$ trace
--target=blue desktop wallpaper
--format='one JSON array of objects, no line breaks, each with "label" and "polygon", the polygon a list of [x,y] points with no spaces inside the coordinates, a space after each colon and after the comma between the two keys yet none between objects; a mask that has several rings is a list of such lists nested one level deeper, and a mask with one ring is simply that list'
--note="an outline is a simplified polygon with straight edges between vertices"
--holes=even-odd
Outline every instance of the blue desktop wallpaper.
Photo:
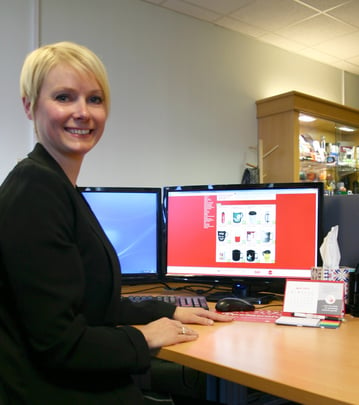
[{"label": "blue desktop wallpaper", "polygon": [[107,236],[117,252],[121,265],[122,274],[144,273],[142,274],[155,274],[157,271],[158,250],[157,208],[156,193],[132,192],[88,192],[84,191],[83,195],[91,207]]}]

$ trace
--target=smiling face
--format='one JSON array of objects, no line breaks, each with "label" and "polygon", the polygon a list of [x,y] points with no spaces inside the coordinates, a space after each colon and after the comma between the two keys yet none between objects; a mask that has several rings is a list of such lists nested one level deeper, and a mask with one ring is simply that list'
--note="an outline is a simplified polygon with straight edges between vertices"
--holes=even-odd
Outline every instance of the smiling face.
[{"label": "smiling face", "polygon": [[103,92],[94,75],[90,73],[82,73],[63,63],[53,67],[44,79],[35,108],[32,114],[30,101],[24,98],[23,102],[27,116],[34,121],[36,131],[39,141],[60,164],[68,159],[82,160],[83,156],[95,146],[100,139],[103,133],[107,116]]}]

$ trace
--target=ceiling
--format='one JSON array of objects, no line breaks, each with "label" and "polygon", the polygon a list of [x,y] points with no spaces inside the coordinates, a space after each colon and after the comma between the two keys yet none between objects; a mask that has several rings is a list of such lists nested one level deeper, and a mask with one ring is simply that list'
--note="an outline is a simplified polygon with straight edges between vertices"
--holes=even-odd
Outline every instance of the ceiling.
[{"label": "ceiling", "polygon": [[332,66],[339,69],[359,75],[359,0],[143,0],[143,1],[181,13],[243,34],[286,50]]}]

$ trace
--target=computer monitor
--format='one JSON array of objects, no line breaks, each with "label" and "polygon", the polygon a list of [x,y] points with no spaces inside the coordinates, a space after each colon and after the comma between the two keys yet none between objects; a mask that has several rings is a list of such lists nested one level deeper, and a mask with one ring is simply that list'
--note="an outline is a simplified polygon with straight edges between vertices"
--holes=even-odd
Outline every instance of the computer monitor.
[{"label": "computer monitor", "polygon": [[89,187],[81,187],[80,191],[92,210],[117,253],[121,266],[122,279],[124,284],[133,284],[158,281],[161,275],[161,188]]},{"label": "computer monitor", "polygon": [[357,212],[359,205],[359,194],[355,194],[351,195],[341,195],[325,196],[323,204],[323,234],[325,237],[332,227],[338,225],[338,241],[341,257],[339,265],[343,266],[352,267],[356,268],[359,262],[359,252],[357,240],[358,239],[359,219]]},{"label": "computer monitor", "polygon": [[165,261],[166,265],[165,278],[169,280],[212,283],[219,285],[230,283],[241,287],[241,295],[252,294],[262,290],[274,289],[278,292],[284,292],[285,280],[289,278],[311,278],[311,267],[318,265],[319,249],[322,237],[321,224],[323,193],[323,183],[313,183],[259,184],[189,186],[173,186],[164,188],[164,198],[163,202],[166,234]]}]

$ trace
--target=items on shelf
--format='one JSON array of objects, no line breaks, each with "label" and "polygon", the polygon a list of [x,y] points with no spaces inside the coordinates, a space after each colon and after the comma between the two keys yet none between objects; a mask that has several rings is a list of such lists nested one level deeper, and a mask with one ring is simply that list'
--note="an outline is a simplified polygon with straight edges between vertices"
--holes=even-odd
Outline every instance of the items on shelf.
[{"label": "items on shelf", "polygon": [[[270,97],[257,101],[258,137],[258,143],[261,151],[274,151],[268,155],[259,153],[260,175],[264,182],[279,182],[320,181],[326,184],[327,192],[331,193],[352,191],[355,193],[359,191],[359,110],[345,105],[322,99],[295,91],[290,92]],[[344,186],[337,185],[344,182]]]},{"label": "items on shelf", "polygon": [[[348,145],[349,142],[342,142],[330,143],[326,142],[325,136],[321,136],[320,140],[316,139],[310,133],[301,133],[299,136],[299,146],[300,166],[299,181],[323,181],[326,185],[326,194],[347,194],[349,192],[359,193],[359,146]],[[345,181],[348,176],[350,181]]]}]

